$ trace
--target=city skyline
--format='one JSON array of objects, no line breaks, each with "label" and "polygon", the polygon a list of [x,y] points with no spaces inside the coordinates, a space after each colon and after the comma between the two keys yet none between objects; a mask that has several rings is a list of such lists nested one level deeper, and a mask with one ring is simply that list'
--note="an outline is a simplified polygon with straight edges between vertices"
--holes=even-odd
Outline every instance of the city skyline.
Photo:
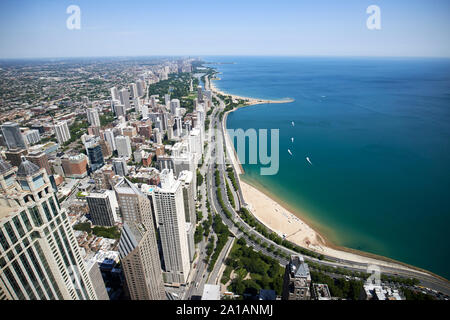
[{"label": "city skyline", "polygon": [[[394,3],[382,0],[374,1],[348,1],[341,3],[330,1],[309,2],[305,1],[294,3],[290,1],[228,2],[211,3],[203,1],[189,2],[184,1],[156,2],[148,3],[136,1],[121,2],[113,1],[92,3],[85,1],[40,1],[39,4],[25,1],[2,1],[0,15],[0,37],[2,41],[0,59],[29,58],[139,56],[194,56],[227,55],[302,56],[376,56],[399,57],[450,57],[450,46],[448,41],[450,26],[450,6],[447,1],[436,0],[432,6],[426,1],[398,1]],[[368,30],[366,23],[370,16],[366,11],[373,4],[380,8],[381,30]],[[65,12],[70,5],[77,5],[80,9],[80,29],[69,30],[65,24],[71,15]]]}]

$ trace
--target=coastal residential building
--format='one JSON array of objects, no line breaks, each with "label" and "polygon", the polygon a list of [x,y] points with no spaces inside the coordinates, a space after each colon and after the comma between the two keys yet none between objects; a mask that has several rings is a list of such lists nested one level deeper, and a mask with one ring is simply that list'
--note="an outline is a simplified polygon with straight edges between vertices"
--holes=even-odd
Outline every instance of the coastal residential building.
[{"label": "coastal residential building", "polygon": [[119,251],[122,263],[122,266],[131,300],[165,300],[165,295],[161,266],[156,238],[155,225],[151,209],[151,204],[147,196],[140,191],[136,186],[125,178],[114,187],[124,223],[122,232],[119,243]]},{"label": "coastal residential building", "polygon": [[19,167],[13,167],[4,161],[0,161],[0,292],[4,293],[6,299],[15,300],[96,300],[97,296],[80,254],[80,250],[68,217],[60,207],[45,169],[40,168],[31,162],[23,158]]},{"label": "coastal residential building", "polygon": [[311,300],[310,286],[311,288],[311,278],[309,268],[305,262],[303,257],[299,255],[291,255],[290,260],[286,268],[283,285],[282,300]]},{"label": "coastal residential building", "polygon": [[8,149],[26,149],[27,145],[23,136],[20,129],[19,124],[18,124],[14,122],[6,122],[1,125],[1,127],[2,133]]},{"label": "coastal residential building", "polygon": [[119,221],[117,215],[118,205],[114,191],[105,190],[95,193],[90,193],[86,198],[88,204],[91,220],[94,225],[105,226],[113,226]]},{"label": "coastal residential building", "polygon": [[186,283],[190,270],[190,261],[189,248],[187,236],[187,229],[185,217],[182,186],[180,181],[174,180],[173,171],[166,169],[160,173],[161,187],[154,190],[154,202],[162,248],[164,264],[165,283],[182,284]]},{"label": "coastal residential building", "polygon": [[66,142],[70,140],[71,137],[67,121],[62,121],[55,124],[54,129],[57,140],[60,145],[62,145]]}]

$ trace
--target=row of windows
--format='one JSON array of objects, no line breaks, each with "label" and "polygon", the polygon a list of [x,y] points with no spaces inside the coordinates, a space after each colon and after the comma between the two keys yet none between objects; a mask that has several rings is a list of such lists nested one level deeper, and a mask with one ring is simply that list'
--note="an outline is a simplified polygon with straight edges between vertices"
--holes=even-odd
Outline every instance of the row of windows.
[{"label": "row of windows", "polygon": [[[0,229],[0,243],[4,251],[7,251],[10,247],[15,245],[19,238],[21,238],[28,232],[32,230],[32,225],[26,211],[22,211],[20,215],[21,220],[17,214],[12,220],[12,221],[16,230],[16,232],[13,227],[9,221],[4,224],[4,230],[8,236],[9,240],[5,237],[5,233]],[[49,197],[48,201],[52,210],[48,208],[47,202],[43,201],[42,205],[47,221],[51,222],[52,218],[56,217],[58,225],[61,220],[58,216],[58,210],[55,204],[53,197]],[[43,219],[39,210],[38,205],[28,209],[30,215],[32,220],[35,227],[41,227],[44,223]],[[67,217],[64,213],[63,218]],[[53,213],[53,217],[52,217],[51,213]]]}]

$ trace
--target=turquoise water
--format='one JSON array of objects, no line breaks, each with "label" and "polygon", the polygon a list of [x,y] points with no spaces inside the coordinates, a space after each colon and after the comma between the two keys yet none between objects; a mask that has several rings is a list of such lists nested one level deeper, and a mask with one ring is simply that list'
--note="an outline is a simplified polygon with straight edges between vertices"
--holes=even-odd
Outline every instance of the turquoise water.
[{"label": "turquoise water", "polygon": [[[280,129],[280,170],[276,176],[260,176],[260,165],[244,165],[246,180],[262,187],[290,206],[306,213],[306,218],[336,244],[385,256],[427,269],[450,279],[449,265],[450,261],[448,232],[450,219],[450,59],[391,59],[323,58],[214,57],[205,60],[220,62],[236,62],[232,64],[213,65],[222,73],[214,84],[222,90],[239,95],[269,99],[294,98],[294,103],[260,105],[243,108],[229,115],[227,128],[267,128]],[[310,157],[313,166],[305,160]]]}]

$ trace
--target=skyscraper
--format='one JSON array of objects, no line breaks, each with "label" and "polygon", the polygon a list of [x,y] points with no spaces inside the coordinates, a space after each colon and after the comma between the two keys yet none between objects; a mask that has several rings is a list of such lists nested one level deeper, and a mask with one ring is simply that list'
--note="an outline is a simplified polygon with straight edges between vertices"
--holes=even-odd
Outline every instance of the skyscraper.
[{"label": "skyscraper", "polygon": [[125,178],[115,186],[115,190],[122,215],[124,224],[119,243],[119,251],[126,280],[131,299],[136,300],[165,300],[165,295],[161,267],[155,232],[155,226],[152,214],[150,200],[137,187]]},{"label": "skyscraper", "polygon": [[84,300],[97,299],[95,291],[84,264],[71,226],[68,217],[65,212],[61,211],[46,171],[23,158],[19,168],[12,166],[0,160],[0,291],[5,293],[7,299],[20,300],[63,300]]},{"label": "skyscraper", "polygon": [[38,143],[41,139],[40,135],[38,130],[29,130],[25,132],[24,132],[23,136],[25,140],[28,145],[32,145]]},{"label": "skyscraper", "polygon": [[177,115],[177,109],[181,108],[180,107],[180,101],[177,99],[173,99],[172,101],[171,99],[170,106],[170,110],[171,114],[176,115]]},{"label": "skyscraper", "polygon": [[123,177],[127,175],[128,175],[128,169],[126,161],[124,158],[119,158],[117,159],[113,159],[113,169],[116,175],[122,176]]},{"label": "skyscraper", "polygon": [[120,99],[117,88],[115,87],[113,87],[109,90],[111,90],[111,100],[118,100]]},{"label": "skyscraper", "polygon": [[131,83],[129,86],[130,91],[131,95],[131,98],[134,99],[138,97],[139,97],[136,83]]},{"label": "skyscraper", "polygon": [[108,130],[105,130],[103,134],[104,134],[104,138],[110,147],[111,150],[113,151],[117,150],[115,142],[115,139],[113,131],[110,129],[106,129]]},{"label": "skyscraper", "polygon": [[22,149],[26,149],[27,147],[25,140],[20,130],[20,128],[18,124],[13,122],[5,122],[5,123],[1,125],[2,132],[8,149],[15,149],[17,148]]},{"label": "skyscraper", "polygon": [[62,121],[56,124],[55,124],[54,128],[55,134],[59,144],[62,145],[69,140],[70,140],[71,137],[69,129],[67,123],[67,121]]},{"label": "skyscraper", "polygon": [[87,150],[90,165],[92,172],[93,172],[104,166],[105,163],[101,147],[99,143],[97,143],[88,147]]},{"label": "skyscraper", "polygon": [[119,95],[121,103],[121,104],[125,106],[125,111],[129,109],[130,109],[130,96],[129,91],[125,88],[124,88],[119,91]]},{"label": "skyscraper", "polygon": [[168,283],[182,284],[186,283],[190,270],[190,258],[188,241],[187,236],[187,230],[181,182],[174,179],[173,171],[166,169],[161,172],[161,188],[157,188],[154,193],[156,215],[158,216],[158,228],[161,240],[164,261],[165,279]]},{"label": "skyscraper", "polygon": [[117,136],[115,139],[115,141],[119,157],[123,157],[130,158],[132,153],[132,151],[130,139],[128,136]]},{"label": "skyscraper", "polygon": [[114,226],[118,219],[116,212],[118,206],[115,193],[109,190],[99,192],[95,193],[90,193],[86,198],[88,205],[92,223],[95,225],[104,226]]},{"label": "skyscraper", "polygon": [[88,110],[87,108],[87,119],[90,125],[92,126],[99,127],[101,126],[98,110],[93,108],[89,108]]}]

